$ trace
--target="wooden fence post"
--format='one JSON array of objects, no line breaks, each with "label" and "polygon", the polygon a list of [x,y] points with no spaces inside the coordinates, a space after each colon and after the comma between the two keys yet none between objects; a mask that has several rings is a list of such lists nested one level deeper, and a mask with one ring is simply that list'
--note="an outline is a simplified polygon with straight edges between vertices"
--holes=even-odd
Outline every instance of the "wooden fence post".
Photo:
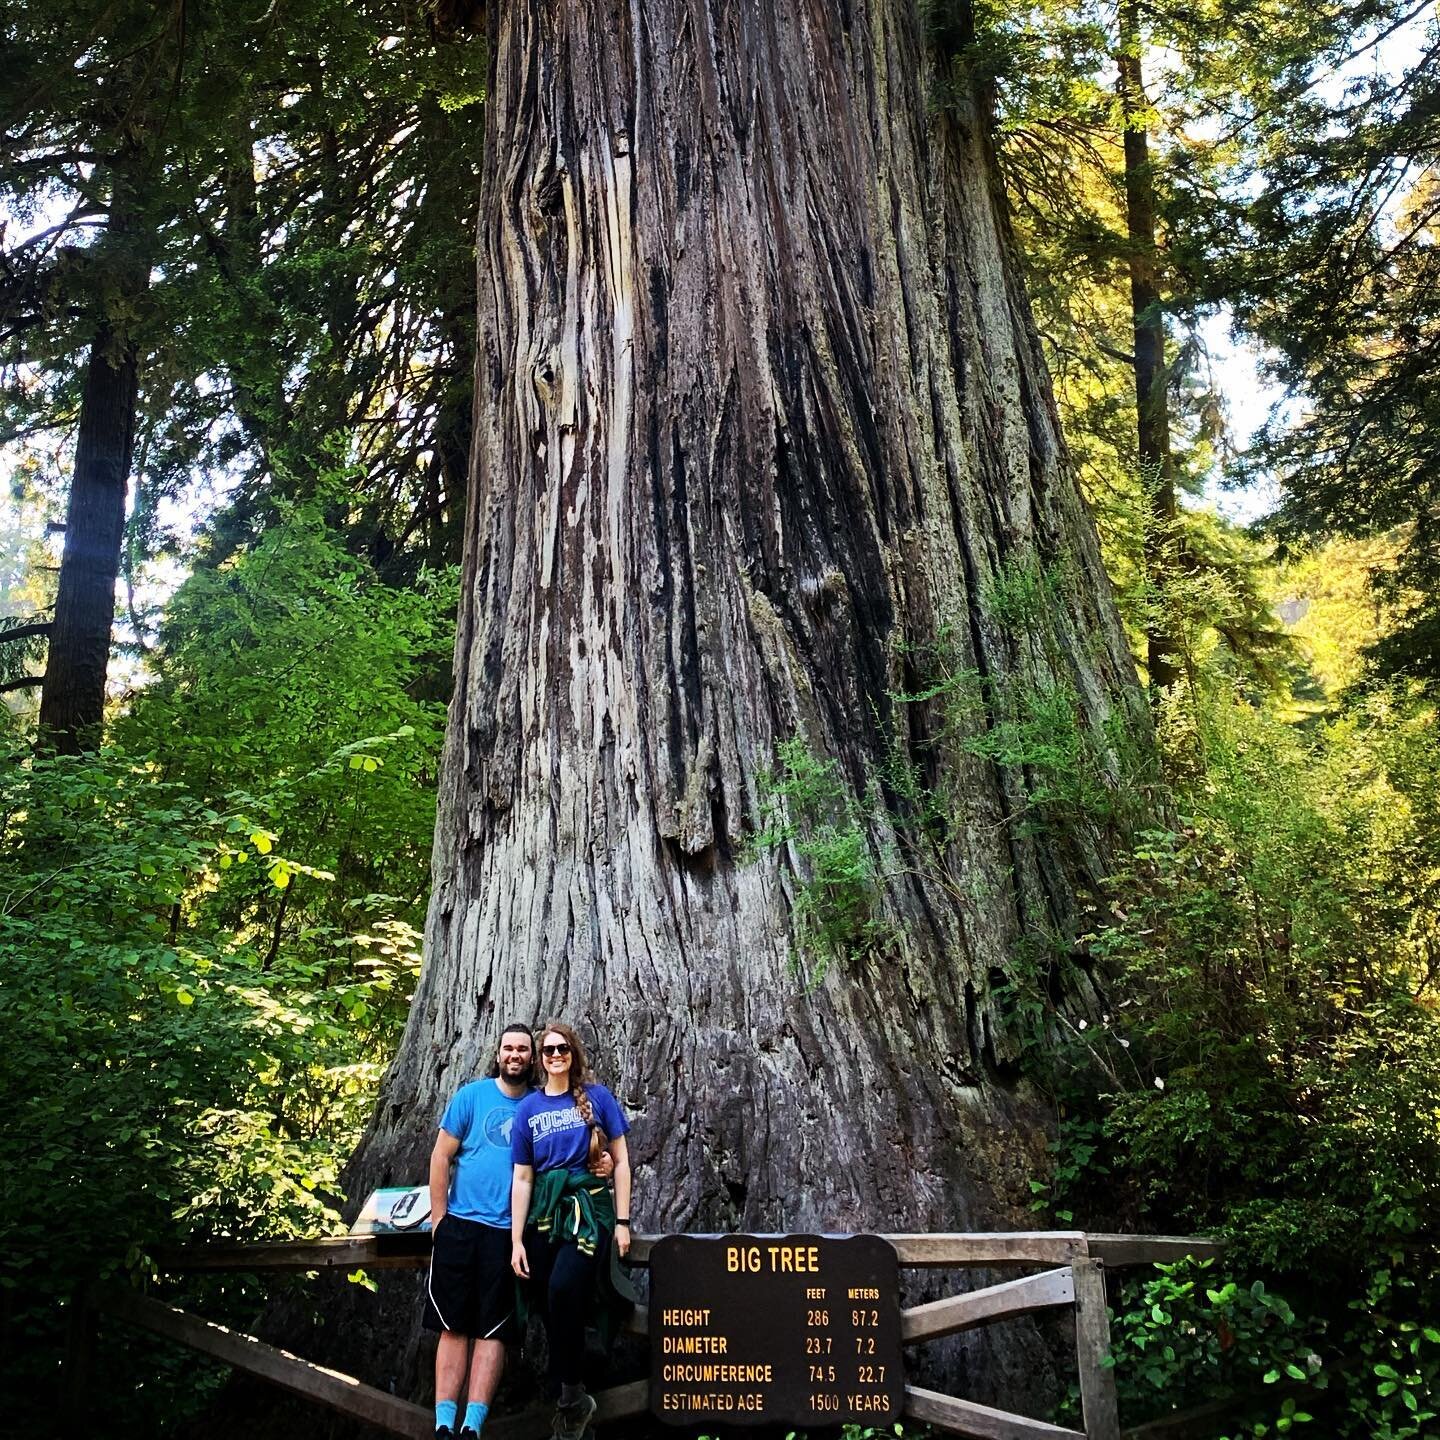
[{"label": "wooden fence post", "polygon": [[77,1289],[71,1299],[67,1328],[66,1352],[61,1377],[60,1411],[65,1435],[76,1440],[94,1432],[93,1388],[97,1347],[97,1315],[92,1288],[87,1284]]},{"label": "wooden fence post", "polygon": [[1076,1344],[1085,1434],[1088,1440],[1119,1440],[1118,1404],[1113,1369],[1106,1363],[1110,1355],[1110,1335],[1103,1262],[1087,1256],[1072,1261],[1076,1309]]}]

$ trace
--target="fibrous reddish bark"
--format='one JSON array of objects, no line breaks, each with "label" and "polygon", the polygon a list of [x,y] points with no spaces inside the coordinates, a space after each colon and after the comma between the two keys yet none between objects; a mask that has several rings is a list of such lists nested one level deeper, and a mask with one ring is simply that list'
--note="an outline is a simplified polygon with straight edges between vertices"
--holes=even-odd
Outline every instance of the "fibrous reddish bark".
[{"label": "fibrous reddish bark", "polygon": [[[1064,694],[1100,758],[1099,784],[1120,783],[1104,734],[1144,710],[1087,517],[1074,485],[1011,248],[983,115],[950,93],[940,105],[916,0],[504,0],[489,7],[492,66],[479,229],[479,367],[471,509],[424,975],[374,1122],[349,1171],[350,1193],[421,1174],[443,1100],[486,1061],[501,1021],[560,1014],[596,1040],[602,1072],[635,1118],[636,1221],[648,1229],[868,1230],[1011,1227],[1027,1208],[1044,1138],[997,995],[1028,945],[1073,935],[1077,895],[1102,870],[1109,836],[1081,811],[1036,826],[1024,766],[981,759],[1000,709],[1022,693]],[[871,798],[864,821],[879,871],[880,935],[807,994],[792,961],[792,915],[806,867],[793,849],[747,854],[779,742],[797,736]],[[896,744],[957,807],[940,856],[925,858],[884,775]],[[895,692],[916,688],[916,655],[942,648],[974,679],[979,702],[963,726],[942,727],[937,701],[897,706]],[[994,597],[1017,573],[1045,575],[1043,617],[1023,626]]]}]

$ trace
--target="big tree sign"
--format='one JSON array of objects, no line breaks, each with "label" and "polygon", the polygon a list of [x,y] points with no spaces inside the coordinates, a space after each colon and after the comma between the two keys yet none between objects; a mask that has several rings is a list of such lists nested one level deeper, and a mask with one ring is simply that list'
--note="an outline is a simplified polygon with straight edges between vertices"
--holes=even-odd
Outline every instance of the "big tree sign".
[{"label": "big tree sign", "polygon": [[882,1427],[898,1420],[905,1406],[897,1252],[878,1236],[729,1236],[719,1237],[670,1236],[653,1245],[649,1259],[650,1409],[655,1418],[674,1426],[814,1425],[857,1424]]},{"label": "big tree sign", "polygon": [[[1121,778],[1113,737],[1145,716],[1088,517],[1071,476],[1009,237],[983,111],[952,61],[964,37],[927,31],[917,0],[493,0],[486,17],[492,68],[478,234],[479,361],[469,529],[424,970],[403,1045],[348,1179],[351,1194],[420,1177],[443,1100],[487,1059],[500,1022],[556,1014],[575,1020],[596,1044],[599,1071],[633,1112],[637,1223],[650,1230],[848,1231],[1005,1227],[1025,1208],[1043,1139],[1003,1017],[1006,977],[1064,951],[1082,890],[1103,870]],[[828,974],[808,991],[797,968],[796,909],[832,941]],[[1042,776],[1025,740],[1038,735],[1088,776]],[[848,872],[832,876],[806,834],[848,846]],[[777,800],[778,754],[808,757]],[[779,814],[779,844],[754,844],[764,816]]]}]

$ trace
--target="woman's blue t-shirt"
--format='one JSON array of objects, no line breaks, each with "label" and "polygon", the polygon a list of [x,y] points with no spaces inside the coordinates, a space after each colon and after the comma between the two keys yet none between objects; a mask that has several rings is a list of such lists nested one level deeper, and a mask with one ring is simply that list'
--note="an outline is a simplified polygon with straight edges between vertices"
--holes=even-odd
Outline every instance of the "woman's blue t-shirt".
[{"label": "woman's blue t-shirt", "polygon": [[[569,1091],[553,1097],[535,1090],[520,1101],[512,1131],[512,1163],[532,1166],[538,1174],[560,1168],[583,1171],[588,1165],[589,1131]],[[627,1133],[629,1125],[614,1096],[604,1085],[592,1084],[586,1086],[596,1120],[608,1140],[612,1140]]]}]

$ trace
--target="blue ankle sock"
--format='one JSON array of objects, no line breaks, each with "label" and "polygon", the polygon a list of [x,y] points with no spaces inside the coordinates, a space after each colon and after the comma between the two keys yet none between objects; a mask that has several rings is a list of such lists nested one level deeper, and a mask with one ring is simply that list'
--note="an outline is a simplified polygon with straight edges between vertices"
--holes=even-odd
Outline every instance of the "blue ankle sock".
[{"label": "blue ankle sock", "polygon": [[453,1400],[447,1401],[437,1401],[435,1406],[436,1422],[436,1428],[448,1427],[453,1430],[455,1423],[458,1407],[458,1402]]},{"label": "blue ankle sock", "polygon": [[488,1404],[472,1401],[467,1404],[462,1428],[473,1430],[479,1436],[489,1409]]}]

